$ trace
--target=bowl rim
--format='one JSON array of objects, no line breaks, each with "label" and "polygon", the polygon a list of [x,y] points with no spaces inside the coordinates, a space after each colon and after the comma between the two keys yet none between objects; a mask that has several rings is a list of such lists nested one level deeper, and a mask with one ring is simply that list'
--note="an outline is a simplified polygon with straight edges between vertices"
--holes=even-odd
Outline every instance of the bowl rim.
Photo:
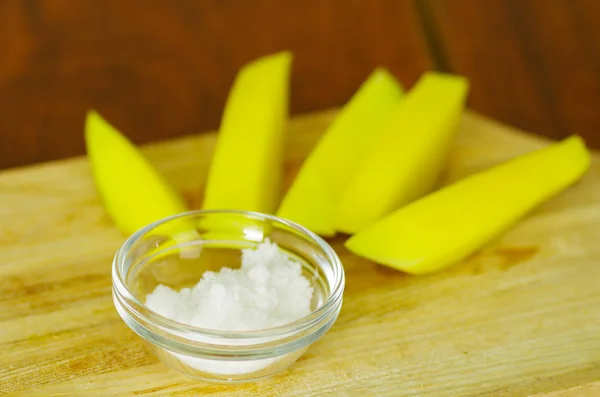
[{"label": "bowl rim", "polygon": [[[118,295],[120,305],[128,305],[129,311],[134,311],[136,317],[148,321],[157,326],[163,331],[194,342],[207,343],[185,335],[204,336],[217,339],[222,343],[226,340],[234,340],[261,343],[269,341],[256,339],[269,339],[281,337],[290,337],[304,330],[310,329],[329,317],[333,311],[339,312],[341,306],[345,284],[345,273],[342,263],[334,249],[322,238],[315,233],[296,223],[277,216],[253,211],[235,210],[191,210],[160,219],[138,230],[128,237],[115,254],[112,265],[112,273],[113,293]],[[236,215],[253,218],[263,221],[269,220],[286,226],[298,232],[306,238],[316,243],[326,256],[331,266],[335,280],[330,292],[324,302],[309,314],[294,321],[274,327],[255,330],[249,330],[229,331],[198,327],[175,321],[164,316],[147,307],[144,303],[134,296],[125,282],[126,275],[121,273],[121,265],[126,259],[129,251],[135,243],[150,231],[160,226],[177,219],[194,217],[211,214],[216,215]],[[130,305],[142,307],[147,313],[142,313]],[[247,344],[233,345],[241,348],[250,346]],[[216,344],[213,340],[210,344]]]}]

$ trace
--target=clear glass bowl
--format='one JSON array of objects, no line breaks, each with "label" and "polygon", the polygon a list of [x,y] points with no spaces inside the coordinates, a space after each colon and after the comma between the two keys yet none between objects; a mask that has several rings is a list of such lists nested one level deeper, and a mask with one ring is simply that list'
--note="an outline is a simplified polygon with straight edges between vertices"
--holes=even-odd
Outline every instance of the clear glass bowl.
[{"label": "clear glass bowl", "polygon": [[[163,362],[179,372],[200,379],[219,382],[237,382],[250,381],[269,376],[291,365],[318,339],[333,325],[340,311],[344,287],[344,270],[336,253],[323,239],[299,225],[270,215],[240,211],[192,211],[164,219],[141,229],[130,237],[118,251],[114,259],[112,272],[114,305],[125,323],[144,340],[151,351]],[[222,331],[195,327],[173,321],[151,310],[144,305],[145,298],[159,283],[177,290],[196,284],[206,270],[217,271],[224,266],[236,268],[241,265],[241,249],[256,246],[268,238],[279,245],[280,249],[302,264],[304,276],[311,281],[314,290],[311,315],[281,326],[253,331]]]}]

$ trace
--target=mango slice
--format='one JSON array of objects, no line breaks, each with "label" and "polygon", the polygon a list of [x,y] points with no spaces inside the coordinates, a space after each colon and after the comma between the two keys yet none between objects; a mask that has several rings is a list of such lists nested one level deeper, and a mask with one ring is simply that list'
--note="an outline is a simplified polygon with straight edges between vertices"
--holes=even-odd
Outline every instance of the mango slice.
[{"label": "mango slice", "polygon": [[119,228],[125,233],[129,234],[149,224],[162,218],[186,211],[186,206],[183,200],[158,172],[128,139],[99,115],[96,111],[92,110],[87,113],[85,124],[85,137],[87,152],[96,186],[108,213]]},{"label": "mango slice", "polygon": [[277,215],[296,222],[323,236],[331,236],[335,234],[334,217],[342,195],[350,178],[366,156],[381,129],[402,96],[401,86],[391,74],[384,69],[379,68],[372,73],[341,111],[322,136],[303,164],[298,174],[279,207]]},{"label": "mango slice", "polygon": [[589,167],[590,156],[582,140],[575,135],[563,141],[514,159],[485,171],[465,178],[400,209],[350,238],[345,244],[348,249],[358,255],[402,271],[416,275],[434,272],[453,264],[471,254],[487,242],[504,231],[538,205],[561,191],[581,177]]},{"label": "mango slice", "polygon": [[288,112],[289,79],[292,56],[290,52],[282,52],[253,61],[246,65],[239,71],[228,98],[207,179],[203,209],[231,209],[274,213],[280,197],[283,148]]},{"label": "mango slice", "polygon": [[468,81],[463,77],[430,72],[426,72],[398,105],[393,115],[360,167],[354,174],[344,192],[337,211],[335,224],[338,230],[348,233],[354,233],[368,226],[394,210],[427,193],[433,189],[446,160],[449,149],[455,137],[468,89]]}]

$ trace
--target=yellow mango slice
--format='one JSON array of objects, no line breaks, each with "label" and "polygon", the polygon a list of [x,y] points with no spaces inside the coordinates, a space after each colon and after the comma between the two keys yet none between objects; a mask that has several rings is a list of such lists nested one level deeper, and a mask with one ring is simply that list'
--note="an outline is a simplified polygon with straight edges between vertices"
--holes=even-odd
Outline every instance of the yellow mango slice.
[{"label": "yellow mango slice", "polygon": [[290,52],[282,52],[253,61],[246,65],[239,71],[228,98],[207,179],[203,209],[230,209],[274,213],[280,197],[283,147],[288,111],[289,78],[292,56]]},{"label": "yellow mango slice", "polygon": [[92,110],[87,113],[85,124],[85,137],[87,152],[96,186],[108,213],[119,228],[125,233],[129,234],[149,224],[162,218],[186,211],[186,206],[183,200],[130,141],[104,119],[96,111]]},{"label": "yellow mango slice", "polygon": [[323,236],[331,236],[335,234],[334,217],[343,192],[352,175],[364,159],[385,122],[400,99],[402,94],[401,86],[391,74],[384,69],[379,68],[372,73],[341,111],[322,136],[303,164],[298,174],[279,207],[277,215],[296,222]]},{"label": "yellow mango slice", "polygon": [[537,151],[519,157],[485,171],[470,176],[429,195],[400,209],[350,238],[345,244],[348,249],[358,255],[411,274],[424,274],[440,270],[461,260],[504,231],[538,205],[555,195],[580,178],[589,167],[590,157],[582,140],[576,135],[563,141]]},{"label": "yellow mango slice", "polygon": [[433,189],[446,160],[449,149],[454,140],[468,90],[468,81],[462,77],[431,72],[424,74],[398,105],[394,113],[362,164],[353,176],[344,192],[337,211],[335,224],[338,230],[348,233],[354,233],[375,222],[390,212],[427,193]]}]

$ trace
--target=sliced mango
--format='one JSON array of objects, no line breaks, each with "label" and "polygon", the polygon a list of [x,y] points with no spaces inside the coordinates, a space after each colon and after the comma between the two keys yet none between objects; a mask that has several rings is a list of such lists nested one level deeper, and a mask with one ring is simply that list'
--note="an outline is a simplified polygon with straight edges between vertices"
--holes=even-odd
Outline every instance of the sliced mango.
[{"label": "sliced mango", "polygon": [[246,65],[239,71],[228,98],[207,179],[203,209],[231,209],[274,213],[280,197],[283,147],[288,111],[289,78],[292,56],[290,52],[281,52],[254,61]]},{"label": "sliced mango", "polygon": [[373,223],[399,207],[427,193],[433,189],[447,158],[447,154],[456,134],[468,89],[468,81],[462,77],[431,72],[424,74],[416,84],[399,103],[392,117],[360,166],[348,183],[338,207],[335,224],[338,230],[348,233],[354,233]]},{"label": "sliced mango", "polygon": [[400,99],[402,93],[401,86],[391,74],[384,69],[376,69],[361,86],[324,133],[304,163],[278,210],[277,215],[296,222],[323,236],[331,236],[335,234],[334,217],[343,192],[349,180],[368,152],[385,122]]},{"label": "sliced mango", "polygon": [[461,260],[504,231],[536,206],[558,193],[580,178],[589,167],[590,156],[582,140],[576,135],[563,141],[537,151],[524,155],[480,173],[470,176],[400,209],[350,238],[345,244],[348,249],[358,255],[411,274],[424,274],[440,270]]},{"label": "sliced mango", "polygon": [[162,218],[186,211],[186,206],[183,200],[177,193],[130,141],[104,119],[96,111],[92,110],[87,113],[85,125],[85,137],[87,152],[96,186],[108,213],[119,228],[125,233],[129,234],[149,224]]}]

